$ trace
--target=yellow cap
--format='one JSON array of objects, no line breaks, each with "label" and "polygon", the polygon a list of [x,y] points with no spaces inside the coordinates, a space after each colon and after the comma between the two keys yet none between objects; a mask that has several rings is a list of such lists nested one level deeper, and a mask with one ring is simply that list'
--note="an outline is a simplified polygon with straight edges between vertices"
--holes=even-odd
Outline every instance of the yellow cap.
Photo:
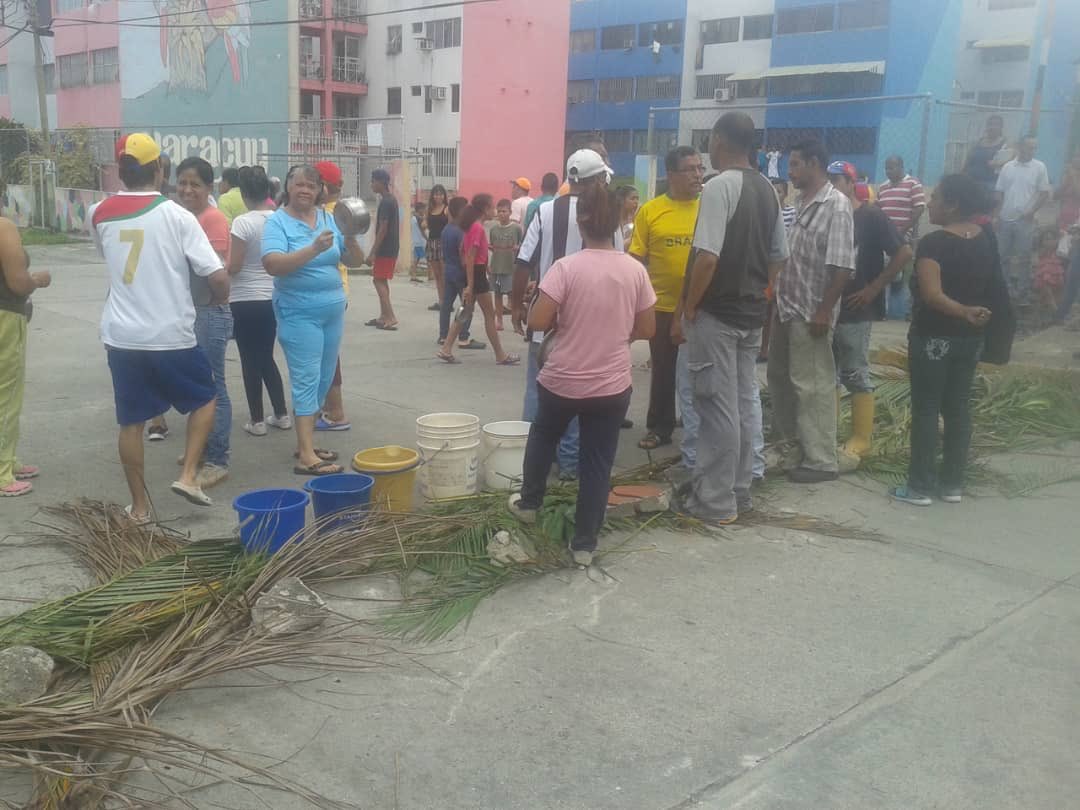
[{"label": "yellow cap", "polygon": [[132,133],[126,137],[121,154],[135,158],[140,165],[148,165],[159,158],[161,151],[159,146],[150,135],[143,133]]}]

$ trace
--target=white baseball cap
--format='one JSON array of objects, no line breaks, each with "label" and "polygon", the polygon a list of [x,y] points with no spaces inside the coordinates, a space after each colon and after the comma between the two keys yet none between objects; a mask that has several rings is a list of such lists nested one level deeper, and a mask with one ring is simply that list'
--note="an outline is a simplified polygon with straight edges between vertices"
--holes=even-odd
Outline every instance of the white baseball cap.
[{"label": "white baseball cap", "polygon": [[602,157],[598,152],[588,149],[582,149],[575,152],[569,157],[566,168],[568,180],[573,183],[603,174],[605,175],[605,182],[610,182],[614,171],[607,165]]}]

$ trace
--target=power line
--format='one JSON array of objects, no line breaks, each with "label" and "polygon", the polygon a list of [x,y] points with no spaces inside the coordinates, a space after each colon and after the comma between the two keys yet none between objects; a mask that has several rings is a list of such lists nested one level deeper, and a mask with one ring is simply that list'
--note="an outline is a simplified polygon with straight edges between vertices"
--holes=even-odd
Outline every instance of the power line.
[{"label": "power line", "polygon": [[[393,15],[416,11],[425,11],[498,2],[501,0],[449,0],[445,2],[353,15],[341,15],[275,20],[250,21],[241,24],[246,27],[264,27],[288,25],[308,25],[331,22],[362,22],[367,18]],[[176,29],[200,29],[213,26],[208,23],[184,23],[164,24],[145,21],[159,20],[164,16],[175,16],[189,14],[193,12],[177,12],[167,15],[153,15],[129,18],[122,20],[54,20],[53,29],[90,25],[111,25],[135,28]],[[217,7],[221,9],[250,5],[266,0],[247,0],[227,6]]]}]

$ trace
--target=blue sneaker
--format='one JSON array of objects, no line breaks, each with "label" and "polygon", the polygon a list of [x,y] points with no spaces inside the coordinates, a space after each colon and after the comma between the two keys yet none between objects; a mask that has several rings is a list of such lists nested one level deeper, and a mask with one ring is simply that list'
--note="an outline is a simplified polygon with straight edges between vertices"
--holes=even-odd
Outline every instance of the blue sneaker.
[{"label": "blue sneaker", "polygon": [[892,488],[889,492],[889,496],[894,500],[900,501],[914,506],[927,507],[931,506],[933,502],[930,497],[915,491],[906,486]]},{"label": "blue sneaker", "polygon": [[347,421],[337,422],[327,419],[324,415],[320,415],[315,426],[315,431],[347,431],[351,429],[351,423]]}]

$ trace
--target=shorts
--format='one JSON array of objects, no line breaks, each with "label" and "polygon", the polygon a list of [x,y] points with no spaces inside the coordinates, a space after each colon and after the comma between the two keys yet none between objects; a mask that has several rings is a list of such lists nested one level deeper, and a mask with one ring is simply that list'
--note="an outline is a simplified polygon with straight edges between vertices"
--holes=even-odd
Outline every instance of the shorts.
[{"label": "shorts", "polygon": [[117,423],[122,426],[140,424],[173,408],[185,415],[215,400],[216,389],[210,364],[204,352],[199,348],[159,351],[118,349],[106,346],[109,367],[112,375]]},{"label": "shorts", "polygon": [[492,279],[492,287],[494,292],[498,295],[508,295],[512,293],[513,279],[513,274],[495,274]]},{"label": "shorts", "polygon": [[422,260],[426,257],[425,247],[421,245],[413,247],[413,253],[414,259],[418,262]]},{"label": "shorts", "polygon": [[382,280],[392,280],[395,274],[397,259],[394,257],[376,257],[374,261],[373,270],[373,275],[375,279]]},{"label": "shorts", "polygon": [[473,288],[473,295],[477,296],[491,292],[492,288],[488,278],[487,267],[482,265],[478,265],[474,267]]},{"label": "shorts", "polygon": [[441,242],[441,239],[436,238],[427,240],[426,251],[428,260],[432,262],[443,262],[443,254]]}]

